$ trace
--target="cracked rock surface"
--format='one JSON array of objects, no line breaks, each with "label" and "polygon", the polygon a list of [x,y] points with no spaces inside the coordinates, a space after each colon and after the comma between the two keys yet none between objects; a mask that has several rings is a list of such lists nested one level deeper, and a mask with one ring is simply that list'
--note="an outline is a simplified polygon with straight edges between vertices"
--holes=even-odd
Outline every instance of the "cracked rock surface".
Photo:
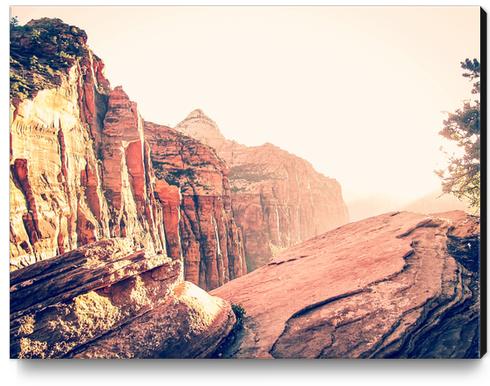
[{"label": "cracked rock surface", "polygon": [[224,356],[246,358],[434,358],[446,357],[463,358],[479,356],[479,286],[478,282],[479,218],[457,211],[426,216],[407,212],[390,213],[340,227],[289,249],[265,266],[214,290],[213,294],[242,306],[246,312],[243,329],[235,343],[225,350]]},{"label": "cracked rock surface", "polygon": [[228,302],[210,295],[190,282],[182,281],[182,263],[161,254],[153,254],[143,250],[135,250],[127,239],[115,238],[89,244],[54,258],[45,260],[11,273],[10,358],[165,358],[172,357],[189,358],[204,357],[216,348],[235,325],[235,317]]}]

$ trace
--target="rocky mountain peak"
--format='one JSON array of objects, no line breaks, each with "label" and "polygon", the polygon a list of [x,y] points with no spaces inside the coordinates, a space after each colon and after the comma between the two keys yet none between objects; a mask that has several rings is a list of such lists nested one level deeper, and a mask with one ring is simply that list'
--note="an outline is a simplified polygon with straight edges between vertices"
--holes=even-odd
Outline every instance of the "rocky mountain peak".
[{"label": "rocky mountain peak", "polygon": [[200,119],[211,120],[203,111],[202,109],[197,108],[190,112],[186,118],[186,120],[191,119]]},{"label": "rocky mountain peak", "polygon": [[226,140],[220,131],[217,124],[211,119],[200,109],[195,109],[182,121],[175,127],[176,130],[186,135],[196,139],[216,149],[220,147]]}]

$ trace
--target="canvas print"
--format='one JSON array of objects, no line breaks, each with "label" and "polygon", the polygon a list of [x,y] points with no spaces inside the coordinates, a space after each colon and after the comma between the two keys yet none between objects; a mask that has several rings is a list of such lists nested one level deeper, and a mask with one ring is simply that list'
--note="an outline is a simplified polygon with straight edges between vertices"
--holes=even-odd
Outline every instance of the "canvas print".
[{"label": "canvas print", "polygon": [[479,227],[485,235],[485,164],[485,74],[486,13],[479,7],[390,7],[90,6],[12,6],[10,16],[10,358],[136,359],[159,358],[271,359],[298,358],[479,358],[486,352],[485,253]]}]

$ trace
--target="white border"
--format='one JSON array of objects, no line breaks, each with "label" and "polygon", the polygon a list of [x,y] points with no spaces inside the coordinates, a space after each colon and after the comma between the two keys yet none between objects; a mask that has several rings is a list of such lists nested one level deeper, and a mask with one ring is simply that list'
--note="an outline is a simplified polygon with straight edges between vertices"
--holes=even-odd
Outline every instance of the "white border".
[{"label": "white border", "polygon": [[[9,359],[8,265],[9,223],[8,196],[8,161],[9,147],[8,124],[8,67],[9,35],[7,20],[9,13],[8,5],[43,5],[35,1],[12,1],[0,7],[3,23],[0,27],[2,34],[0,51],[2,55],[0,76],[1,113],[3,128],[0,132],[0,243],[2,275],[0,294],[2,308],[0,332],[0,376],[4,385],[48,385],[52,386],[125,385],[141,386],[160,385],[182,386],[190,384],[196,385],[245,385],[249,386],[268,385],[336,385],[389,386],[452,385],[483,385],[490,381],[490,354],[482,360],[469,360],[465,361],[447,360],[408,361],[398,360],[358,361],[338,360],[299,361],[290,360],[260,361],[237,360],[223,361],[188,361],[182,360],[134,361],[21,361]],[[205,4],[218,5],[407,5],[481,5],[488,10],[490,1],[480,3],[465,1],[418,1],[411,4],[404,1],[377,1],[370,4],[364,1],[307,1],[303,2],[282,0],[284,1],[143,1],[139,2],[121,1],[48,1],[49,5],[201,5]]]}]

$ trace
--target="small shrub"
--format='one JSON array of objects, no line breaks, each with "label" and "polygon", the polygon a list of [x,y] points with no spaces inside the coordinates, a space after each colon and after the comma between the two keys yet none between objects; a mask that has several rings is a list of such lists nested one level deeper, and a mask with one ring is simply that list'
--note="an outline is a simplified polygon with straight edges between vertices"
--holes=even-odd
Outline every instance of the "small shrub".
[{"label": "small shrub", "polygon": [[233,346],[238,342],[240,338],[240,334],[243,329],[244,324],[244,320],[246,316],[246,311],[241,305],[233,303],[231,306],[233,312],[236,318],[236,322],[229,334],[224,338],[218,347],[208,358],[222,358],[229,354],[229,351],[233,350]]},{"label": "small shrub", "polygon": [[233,303],[232,306],[232,310],[234,313],[237,320],[236,325],[237,326],[242,327],[243,325],[243,321],[246,315],[246,311],[245,310],[241,305]]},{"label": "small shrub", "polygon": [[97,148],[96,155],[97,159],[101,161],[105,160],[104,159],[104,150],[102,146],[103,145],[99,145]]}]

